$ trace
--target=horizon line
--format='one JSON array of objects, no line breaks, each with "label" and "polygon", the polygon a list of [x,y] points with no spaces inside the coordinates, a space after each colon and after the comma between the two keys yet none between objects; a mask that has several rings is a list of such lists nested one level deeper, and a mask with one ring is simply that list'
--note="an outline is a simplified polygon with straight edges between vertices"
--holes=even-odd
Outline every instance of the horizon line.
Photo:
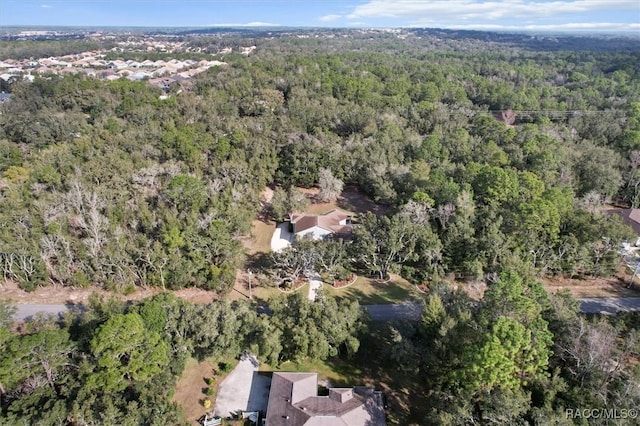
[{"label": "horizon line", "polygon": [[579,33],[592,32],[602,34],[612,34],[627,33],[634,34],[640,37],[640,32],[635,28],[619,28],[615,29],[607,28],[573,28],[539,29],[490,28],[476,28],[470,27],[466,28],[425,26],[324,26],[302,25],[260,24],[253,25],[249,24],[220,24],[198,25],[91,25],[59,24],[44,25],[40,24],[14,24],[4,25],[0,32],[7,32],[6,29],[19,28],[57,28],[90,29],[125,29],[129,28],[136,29],[220,29],[229,28],[249,31],[259,29],[278,29],[282,30],[291,29],[343,30],[414,30],[425,29],[474,32],[519,33]]}]

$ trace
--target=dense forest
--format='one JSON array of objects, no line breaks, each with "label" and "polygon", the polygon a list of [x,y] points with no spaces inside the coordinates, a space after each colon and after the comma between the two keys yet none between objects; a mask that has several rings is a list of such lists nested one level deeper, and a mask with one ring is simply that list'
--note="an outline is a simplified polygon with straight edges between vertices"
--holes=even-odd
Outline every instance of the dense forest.
[{"label": "dense forest", "polygon": [[[0,388],[3,416],[18,424],[178,424],[185,418],[166,398],[187,357],[236,356],[248,348],[273,364],[303,357],[322,359],[356,353],[361,338],[380,351],[380,365],[412,376],[421,407],[410,408],[407,420],[419,424],[566,424],[565,407],[637,407],[640,403],[638,319],[633,316],[588,320],[568,297],[549,296],[535,280],[544,276],[588,277],[613,275],[620,263],[619,246],[634,235],[617,217],[603,214],[603,205],[640,206],[640,71],[636,49],[605,49],[545,50],[507,40],[414,33],[405,39],[389,34],[370,36],[353,31],[349,37],[303,39],[295,37],[231,39],[201,36],[190,43],[213,53],[226,44],[258,46],[251,55],[226,54],[222,65],[172,87],[168,95],[144,81],[105,81],[77,75],[47,76],[11,84],[12,99],[0,106],[0,271],[28,292],[40,286],[98,287],[124,293],[151,286],[171,290],[197,286],[225,296],[247,259],[240,237],[250,235],[251,223],[261,209],[260,194],[267,185],[275,189],[272,215],[277,221],[301,204],[299,187],[350,185],[388,209],[389,215],[362,214],[351,241],[302,242],[270,260],[274,286],[309,267],[340,276],[356,271],[384,278],[395,271],[413,283],[431,285],[421,322],[392,324],[369,332],[355,305],[340,305],[329,296],[314,305],[296,297],[271,301],[272,316],[256,313],[250,304],[220,301],[202,308],[167,296],[129,305],[96,301],[84,312],[70,313],[62,323],[43,320],[15,335],[4,320],[0,340]],[[489,285],[481,302],[448,285],[451,276],[461,283],[477,280]],[[20,57],[49,49],[50,45],[4,42],[0,50]],[[75,49],[55,44],[56,52]]]},{"label": "dense forest", "polygon": [[13,306],[0,302],[0,395],[2,407],[2,424],[15,425],[168,425],[189,424],[191,418],[170,401],[176,381],[184,367],[187,356],[201,360],[226,356],[236,357],[249,350],[273,365],[286,361],[306,358],[325,359],[331,356],[351,356],[358,350],[360,336],[366,328],[363,317],[356,302],[338,305],[334,298],[320,298],[313,304],[298,294],[271,301],[271,315],[258,314],[249,303],[223,301],[205,305],[189,303],[166,293],[134,304],[93,298],[85,309],[71,310],[60,322],[52,317],[35,317],[18,335],[11,332]]},{"label": "dense forest", "polygon": [[[391,257],[390,267],[401,268],[412,281],[432,280],[452,271],[461,277],[476,278],[498,270],[505,258],[514,255],[534,265],[540,274],[607,275],[617,266],[617,244],[629,234],[616,220],[598,213],[603,203],[612,200],[634,206],[640,204],[639,177],[640,114],[638,72],[633,53],[534,52],[474,41],[433,51],[428,38],[423,42],[384,39],[339,41],[325,45],[313,40],[265,40],[252,57],[230,56],[228,66],[213,69],[161,100],[161,90],[142,82],[119,81],[107,82],[75,76],[41,78],[31,83],[15,83],[12,100],[3,106],[0,137],[2,184],[0,264],[5,278],[16,279],[25,290],[52,283],[76,286],[98,285],[123,291],[133,286],[202,287],[223,293],[229,289],[237,267],[244,261],[238,237],[249,233],[250,222],[259,209],[258,194],[268,184],[284,187],[317,185],[320,170],[359,188],[378,202],[393,207],[397,213],[390,226],[365,221],[368,234],[397,233],[394,227],[411,228],[412,241]],[[385,251],[367,244],[354,244],[365,258],[364,250]]]}]

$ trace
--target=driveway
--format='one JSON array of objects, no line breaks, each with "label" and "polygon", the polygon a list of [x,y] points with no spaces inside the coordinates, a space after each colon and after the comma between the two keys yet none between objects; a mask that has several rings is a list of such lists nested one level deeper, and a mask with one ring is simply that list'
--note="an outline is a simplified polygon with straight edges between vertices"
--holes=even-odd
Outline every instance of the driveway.
[{"label": "driveway", "polygon": [[231,417],[239,411],[257,411],[266,412],[268,401],[269,389],[271,380],[270,376],[258,373],[258,369],[259,363],[253,355],[244,356],[239,363],[220,385],[215,402],[214,415],[224,418]]},{"label": "driveway", "polygon": [[271,240],[271,251],[278,252],[282,250],[291,245],[293,241],[294,236],[289,230],[289,222],[285,222],[278,225],[275,230]]}]

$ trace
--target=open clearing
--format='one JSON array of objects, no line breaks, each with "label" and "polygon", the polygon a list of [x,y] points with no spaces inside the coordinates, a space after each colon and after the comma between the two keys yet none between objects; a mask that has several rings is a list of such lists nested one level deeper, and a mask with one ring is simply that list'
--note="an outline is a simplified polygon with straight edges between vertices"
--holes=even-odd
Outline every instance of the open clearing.
[{"label": "open clearing", "polygon": [[334,288],[328,284],[323,289],[339,299],[358,300],[360,304],[381,304],[400,303],[405,301],[419,298],[421,293],[412,285],[409,282],[397,275],[392,274],[390,282],[379,282],[375,279],[359,276],[354,284],[343,288]]},{"label": "open clearing", "polygon": [[372,212],[378,214],[384,214],[389,212],[389,208],[375,203],[355,187],[347,186],[335,202],[326,203],[317,201],[316,197],[319,191],[319,188],[296,188],[301,192],[312,202],[306,210],[306,213],[317,214],[325,213],[334,209],[340,209],[350,213],[360,214],[358,213]]},{"label": "open clearing", "polygon": [[[159,294],[164,291],[160,288],[139,288],[128,294],[123,294],[104,290],[97,287],[80,288],[57,286],[38,287],[32,292],[27,292],[19,288],[16,282],[9,281],[0,282],[0,298],[19,304],[86,304],[92,294],[108,299],[127,300],[139,300]],[[178,297],[191,302],[205,304],[217,299],[218,295],[214,292],[195,288],[187,288],[189,289],[174,290],[168,291]]]},{"label": "open clearing", "polygon": [[621,266],[613,277],[607,278],[597,278],[575,279],[559,277],[547,278],[540,279],[543,285],[548,292],[552,294],[562,291],[569,291],[572,296],[576,298],[592,298],[615,297],[636,297],[640,296],[640,279],[635,278],[632,286],[628,289],[631,279],[631,273],[627,273],[624,266]]},{"label": "open clearing", "polygon": [[208,361],[200,362],[190,357],[186,363],[182,375],[176,385],[174,396],[171,401],[182,407],[188,419],[195,425],[199,424],[197,420],[207,412],[202,403],[206,396],[202,390],[208,386],[204,379],[213,376],[214,365]]}]

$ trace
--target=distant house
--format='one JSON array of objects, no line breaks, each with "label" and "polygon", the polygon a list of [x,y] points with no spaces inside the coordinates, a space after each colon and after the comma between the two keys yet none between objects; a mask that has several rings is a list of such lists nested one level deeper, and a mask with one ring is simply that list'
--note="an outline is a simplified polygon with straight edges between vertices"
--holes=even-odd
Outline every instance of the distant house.
[{"label": "distant house", "polygon": [[183,80],[182,78],[178,78],[178,76],[175,76],[171,77],[165,77],[153,78],[148,80],[149,83],[158,87],[162,89],[163,91],[168,92],[170,89],[171,85],[179,81]]},{"label": "distant house", "polygon": [[151,76],[151,74],[147,72],[143,71],[138,71],[131,74],[127,77],[130,80],[139,81],[137,80],[149,79]]},{"label": "distant house", "polygon": [[344,388],[330,388],[328,396],[318,396],[318,379],[316,373],[296,373],[279,372],[273,373],[268,402],[265,426],[382,426],[386,425],[382,393],[366,387]]},{"label": "distant house", "polygon": [[297,238],[310,235],[312,239],[317,240],[330,236],[346,236],[350,235],[352,228],[352,215],[335,209],[322,215],[306,214],[294,214],[290,216],[291,231]]}]

